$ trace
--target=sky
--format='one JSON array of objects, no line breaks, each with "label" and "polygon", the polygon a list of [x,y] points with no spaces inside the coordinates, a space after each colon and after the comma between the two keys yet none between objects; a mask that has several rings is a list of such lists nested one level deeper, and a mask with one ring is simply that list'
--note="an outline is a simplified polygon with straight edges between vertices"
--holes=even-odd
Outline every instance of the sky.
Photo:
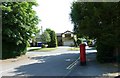
[{"label": "sky", "polygon": [[38,17],[39,17],[41,21],[39,22],[38,27],[41,28],[41,25],[44,31],[46,28],[49,28],[53,30],[57,33],[62,33],[68,30],[71,31],[73,30],[73,25],[70,20],[70,15],[69,15],[71,11],[70,6],[71,8],[71,5],[74,0],[37,0],[37,4],[38,2],[39,6],[35,7],[32,8],[36,11]]}]

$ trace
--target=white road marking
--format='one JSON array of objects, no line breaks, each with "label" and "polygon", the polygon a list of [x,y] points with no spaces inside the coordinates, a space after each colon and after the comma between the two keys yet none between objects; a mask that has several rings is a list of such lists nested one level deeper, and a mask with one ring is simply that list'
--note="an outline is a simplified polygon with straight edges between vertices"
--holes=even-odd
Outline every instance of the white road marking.
[{"label": "white road marking", "polygon": [[69,70],[73,68],[78,62],[79,57],[78,59],[69,65],[66,69],[70,69]]}]

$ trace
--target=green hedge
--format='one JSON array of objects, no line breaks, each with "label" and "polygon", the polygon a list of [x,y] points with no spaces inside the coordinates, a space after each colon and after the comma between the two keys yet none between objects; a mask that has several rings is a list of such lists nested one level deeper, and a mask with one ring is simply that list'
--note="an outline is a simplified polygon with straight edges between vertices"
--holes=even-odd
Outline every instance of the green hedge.
[{"label": "green hedge", "polygon": [[97,60],[102,63],[111,62],[115,62],[116,59],[114,55],[114,47],[102,44],[103,43],[97,43],[97,49],[96,47],[97,51]]},{"label": "green hedge", "polygon": [[13,58],[18,57],[16,56],[24,55],[26,53],[27,47],[27,43],[19,44],[20,45],[16,45],[12,42],[8,42],[4,41],[2,43],[2,59]]}]

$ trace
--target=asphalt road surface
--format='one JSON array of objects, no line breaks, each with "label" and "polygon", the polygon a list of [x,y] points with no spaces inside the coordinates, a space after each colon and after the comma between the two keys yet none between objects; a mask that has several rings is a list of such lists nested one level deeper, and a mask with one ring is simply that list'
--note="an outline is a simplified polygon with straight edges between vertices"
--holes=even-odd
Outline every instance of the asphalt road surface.
[{"label": "asphalt road surface", "polygon": [[78,63],[79,59],[79,51],[68,51],[68,48],[70,47],[58,47],[58,49],[50,52],[28,52],[26,57],[22,57],[22,58],[18,60],[19,59],[14,59],[6,61],[3,61],[2,66],[2,76],[65,76],[69,75],[69,74],[77,63]]},{"label": "asphalt road surface", "polygon": [[[0,69],[2,76],[10,76],[8,78],[15,76],[14,78],[17,76],[23,76],[28,78],[28,76],[31,77],[38,76],[37,78],[41,77],[44,78],[63,78],[113,78],[119,74],[120,74],[118,70],[118,66],[116,66],[116,63],[114,66],[110,64],[99,64],[96,60],[96,53],[97,51],[89,47],[86,47],[86,57],[87,65],[85,66],[80,66],[80,62],[79,58],[80,52],[78,51],[68,51],[68,48],[71,48],[69,47],[58,47],[56,50],[48,52],[38,52],[30,51],[32,52],[27,52],[26,56],[22,56],[21,58],[15,59],[10,59],[2,61],[2,69]],[[96,76],[109,76],[107,77],[94,77]]]},{"label": "asphalt road surface", "polygon": [[[64,78],[113,78],[119,74],[118,67],[118,66],[111,64],[113,65],[105,64],[99,64],[96,60],[96,53],[97,51],[89,47],[86,47],[86,57],[87,65],[85,66],[80,66],[80,62],[79,58],[80,52],[78,51],[69,51],[67,50],[71,47],[67,47],[63,46],[65,47],[58,47],[56,50],[48,52],[34,52],[36,51],[27,52],[27,54],[26,55],[16,59],[10,59],[2,61],[2,69],[0,69],[0,73],[2,73],[3,78],[7,76],[7,78],[14,78],[18,77],[19,78],[23,77],[30,78]],[[10,77],[11,76],[13,77]],[[103,77],[104,76],[106,77]]]}]

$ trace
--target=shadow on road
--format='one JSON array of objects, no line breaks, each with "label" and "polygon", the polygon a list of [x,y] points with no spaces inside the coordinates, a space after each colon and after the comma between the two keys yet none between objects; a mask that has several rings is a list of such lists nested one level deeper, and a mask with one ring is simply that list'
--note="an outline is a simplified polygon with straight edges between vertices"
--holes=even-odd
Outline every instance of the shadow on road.
[{"label": "shadow on road", "polygon": [[54,55],[48,56],[35,57],[29,58],[32,60],[36,60],[37,62],[32,64],[26,65],[21,66],[17,68],[15,68],[15,71],[11,72],[8,73],[16,73],[16,76],[23,76],[21,75],[28,76],[65,76],[68,72],[69,70],[66,69],[68,65],[75,61],[79,56],[79,54],[77,53],[69,53],[67,54]]},{"label": "shadow on road", "polygon": [[[79,53],[71,53],[59,54],[53,55],[39,56],[28,58],[31,60],[35,60],[36,62],[31,64],[25,65],[23,65],[19,67],[15,68],[15,70],[13,71],[8,72],[11,73],[15,73],[15,76],[45,76],[45,77],[46,78],[46,76],[53,76],[57,76],[56,78],[60,78],[58,76],[60,76],[64,77],[62,76],[66,76],[66,77],[63,78],[66,78],[67,76],[71,76],[69,78],[71,78],[75,77],[73,78],[96,78],[95,76],[105,76],[103,75],[107,76],[107,74],[111,74],[111,77],[105,77],[106,78],[115,78],[113,77],[112,76],[113,73],[118,73],[118,68],[117,66],[112,64],[113,65],[109,64],[101,64],[97,62],[96,57],[96,52],[88,52],[92,50],[90,50],[86,53],[87,57],[86,55],[87,61],[87,65],[85,66],[80,66],[79,61],[78,63],[74,68],[70,70],[66,69],[69,65],[75,61],[79,56]],[[105,78],[103,77],[101,77],[101,78]],[[69,71],[69,75],[68,73]],[[100,77],[97,77],[98,78]]]}]

